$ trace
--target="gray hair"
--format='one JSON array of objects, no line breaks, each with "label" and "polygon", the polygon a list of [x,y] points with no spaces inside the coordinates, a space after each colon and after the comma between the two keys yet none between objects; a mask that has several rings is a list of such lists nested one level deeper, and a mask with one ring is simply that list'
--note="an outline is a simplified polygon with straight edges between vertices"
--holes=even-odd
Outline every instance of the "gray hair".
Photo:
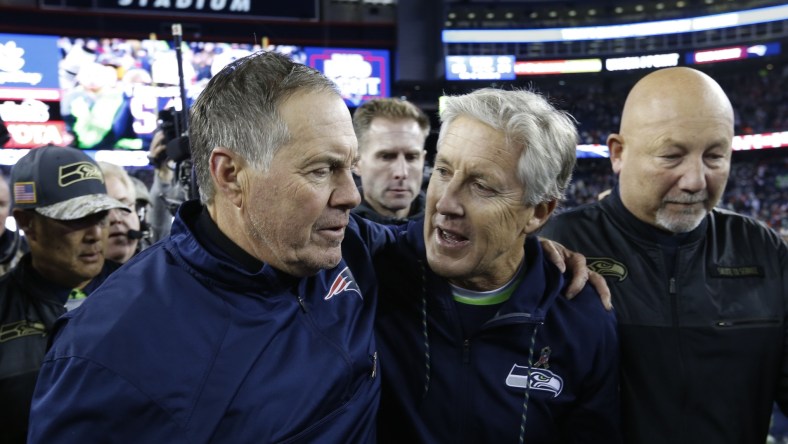
[{"label": "gray hair", "polygon": [[472,117],[504,133],[506,143],[511,147],[522,147],[522,152],[517,165],[517,175],[524,188],[524,203],[530,206],[554,200],[561,201],[570,181],[576,158],[577,134],[575,122],[571,115],[555,108],[542,96],[535,92],[523,90],[508,91],[491,88],[484,88],[465,95],[445,97],[440,109],[441,127],[438,143],[439,147],[450,122],[461,116]]},{"label": "gray hair", "polygon": [[130,196],[133,202],[136,198],[136,187],[127,171],[120,166],[115,164],[103,161],[98,161],[97,163],[103,174],[105,183],[105,185],[108,178],[115,178],[122,182]]},{"label": "gray hair", "polygon": [[290,141],[291,135],[278,110],[279,106],[297,93],[308,92],[330,92],[340,95],[336,85],[318,71],[292,61],[286,56],[272,52],[259,52],[233,61],[212,78],[191,108],[189,138],[201,201],[206,204],[212,201],[215,195],[215,189],[211,179],[209,162],[211,153],[215,147],[224,147],[238,154],[256,169],[267,171],[277,150]]}]

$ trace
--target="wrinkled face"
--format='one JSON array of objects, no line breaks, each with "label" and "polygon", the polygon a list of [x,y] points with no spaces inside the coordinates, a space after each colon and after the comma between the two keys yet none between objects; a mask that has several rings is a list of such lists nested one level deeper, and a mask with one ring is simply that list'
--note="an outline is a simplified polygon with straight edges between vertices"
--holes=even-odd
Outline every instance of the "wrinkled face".
[{"label": "wrinkled face", "polygon": [[687,232],[697,227],[705,216],[718,202],[724,190],[729,173],[731,153],[732,127],[730,120],[723,117],[695,117],[689,111],[641,127],[638,132],[623,136],[623,149],[618,153],[611,151],[614,172],[619,173],[620,190],[623,203],[640,220],[673,233]]},{"label": "wrinkled face", "polygon": [[104,263],[104,251],[108,236],[108,212],[104,211],[87,217],[71,221],[60,221],[35,214],[31,214],[31,220],[25,230],[30,246],[33,266],[40,274],[61,285],[76,287],[89,281],[100,273]]},{"label": "wrinkled face", "polygon": [[359,204],[360,197],[350,172],[357,159],[357,144],[348,109],[340,97],[330,93],[305,93],[291,97],[280,106],[279,110],[292,136],[290,142],[279,149],[274,157],[268,172],[261,172],[247,168],[249,176],[245,182],[244,201],[250,203],[243,209],[249,236],[256,240],[255,256],[281,270],[297,276],[311,275],[320,270],[336,266],[341,258],[340,246],[348,222],[350,210]]},{"label": "wrinkled face", "polygon": [[526,207],[523,202],[524,190],[516,175],[516,167],[520,154],[507,146],[502,133],[472,118],[461,116],[449,124],[439,144],[432,176],[428,187],[425,226],[425,237],[429,266],[439,275],[464,288],[481,291],[494,289],[504,285],[514,274],[522,261],[524,239],[534,215],[533,207]]},{"label": "wrinkled face", "polygon": [[0,235],[4,232],[5,228],[5,224],[6,220],[9,215],[10,207],[11,203],[9,187],[5,180],[0,179]]},{"label": "wrinkled face", "polygon": [[420,192],[423,177],[424,157],[424,136],[416,121],[411,119],[392,119],[379,117],[372,120],[369,130],[364,136],[364,143],[357,169],[360,176],[365,199],[375,211],[386,216],[404,218],[408,216],[410,205]]},{"label": "wrinkled face", "polygon": [[[129,230],[139,230],[140,226],[139,218],[135,212],[125,212],[119,209],[112,209],[109,215],[110,226],[109,231],[109,237],[105,254],[108,259],[121,263],[124,263],[134,255],[138,243],[138,239],[129,239],[128,234]],[[134,190],[128,188],[122,180],[114,176],[106,177],[107,194],[116,199],[131,209],[135,208],[135,197]]]}]

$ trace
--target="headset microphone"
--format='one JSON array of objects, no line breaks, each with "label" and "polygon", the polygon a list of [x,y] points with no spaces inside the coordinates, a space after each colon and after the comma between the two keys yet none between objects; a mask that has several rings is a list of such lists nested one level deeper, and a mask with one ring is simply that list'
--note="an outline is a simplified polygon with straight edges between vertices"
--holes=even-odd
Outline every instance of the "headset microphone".
[{"label": "headset microphone", "polygon": [[145,237],[145,232],[137,230],[131,230],[130,228],[126,234],[127,237],[132,240],[137,239],[141,239]]}]

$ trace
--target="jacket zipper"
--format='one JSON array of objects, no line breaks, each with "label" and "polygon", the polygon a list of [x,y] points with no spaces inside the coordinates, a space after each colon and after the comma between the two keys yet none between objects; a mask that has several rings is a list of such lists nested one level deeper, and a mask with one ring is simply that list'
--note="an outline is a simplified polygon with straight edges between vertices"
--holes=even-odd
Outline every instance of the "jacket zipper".
[{"label": "jacket zipper", "polygon": [[781,321],[778,319],[745,319],[743,320],[729,320],[717,321],[714,325],[718,327],[732,327],[741,326],[764,325],[762,324],[771,325],[778,325]]},{"label": "jacket zipper", "polygon": [[672,321],[673,327],[677,327],[679,323],[679,315],[677,295],[676,280],[675,276],[669,279],[669,291],[671,303]]}]

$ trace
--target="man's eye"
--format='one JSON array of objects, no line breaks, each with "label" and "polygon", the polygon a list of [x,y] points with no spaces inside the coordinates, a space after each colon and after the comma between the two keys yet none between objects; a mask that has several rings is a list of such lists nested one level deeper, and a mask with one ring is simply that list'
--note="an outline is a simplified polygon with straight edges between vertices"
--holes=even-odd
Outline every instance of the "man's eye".
[{"label": "man's eye", "polygon": [[491,194],[494,192],[493,189],[480,183],[476,182],[472,185],[474,189],[480,193],[485,194]]},{"label": "man's eye", "polygon": [[409,154],[406,156],[406,160],[409,162],[414,162],[419,160],[421,156],[413,154]]},{"label": "man's eye", "polygon": [[397,156],[396,154],[388,153],[384,153],[380,155],[381,159],[389,161],[394,160],[395,160]]},{"label": "man's eye", "polygon": [[328,176],[331,172],[331,168],[327,167],[323,167],[325,168],[320,168],[312,171],[311,173],[314,177],[321,178]]}]

